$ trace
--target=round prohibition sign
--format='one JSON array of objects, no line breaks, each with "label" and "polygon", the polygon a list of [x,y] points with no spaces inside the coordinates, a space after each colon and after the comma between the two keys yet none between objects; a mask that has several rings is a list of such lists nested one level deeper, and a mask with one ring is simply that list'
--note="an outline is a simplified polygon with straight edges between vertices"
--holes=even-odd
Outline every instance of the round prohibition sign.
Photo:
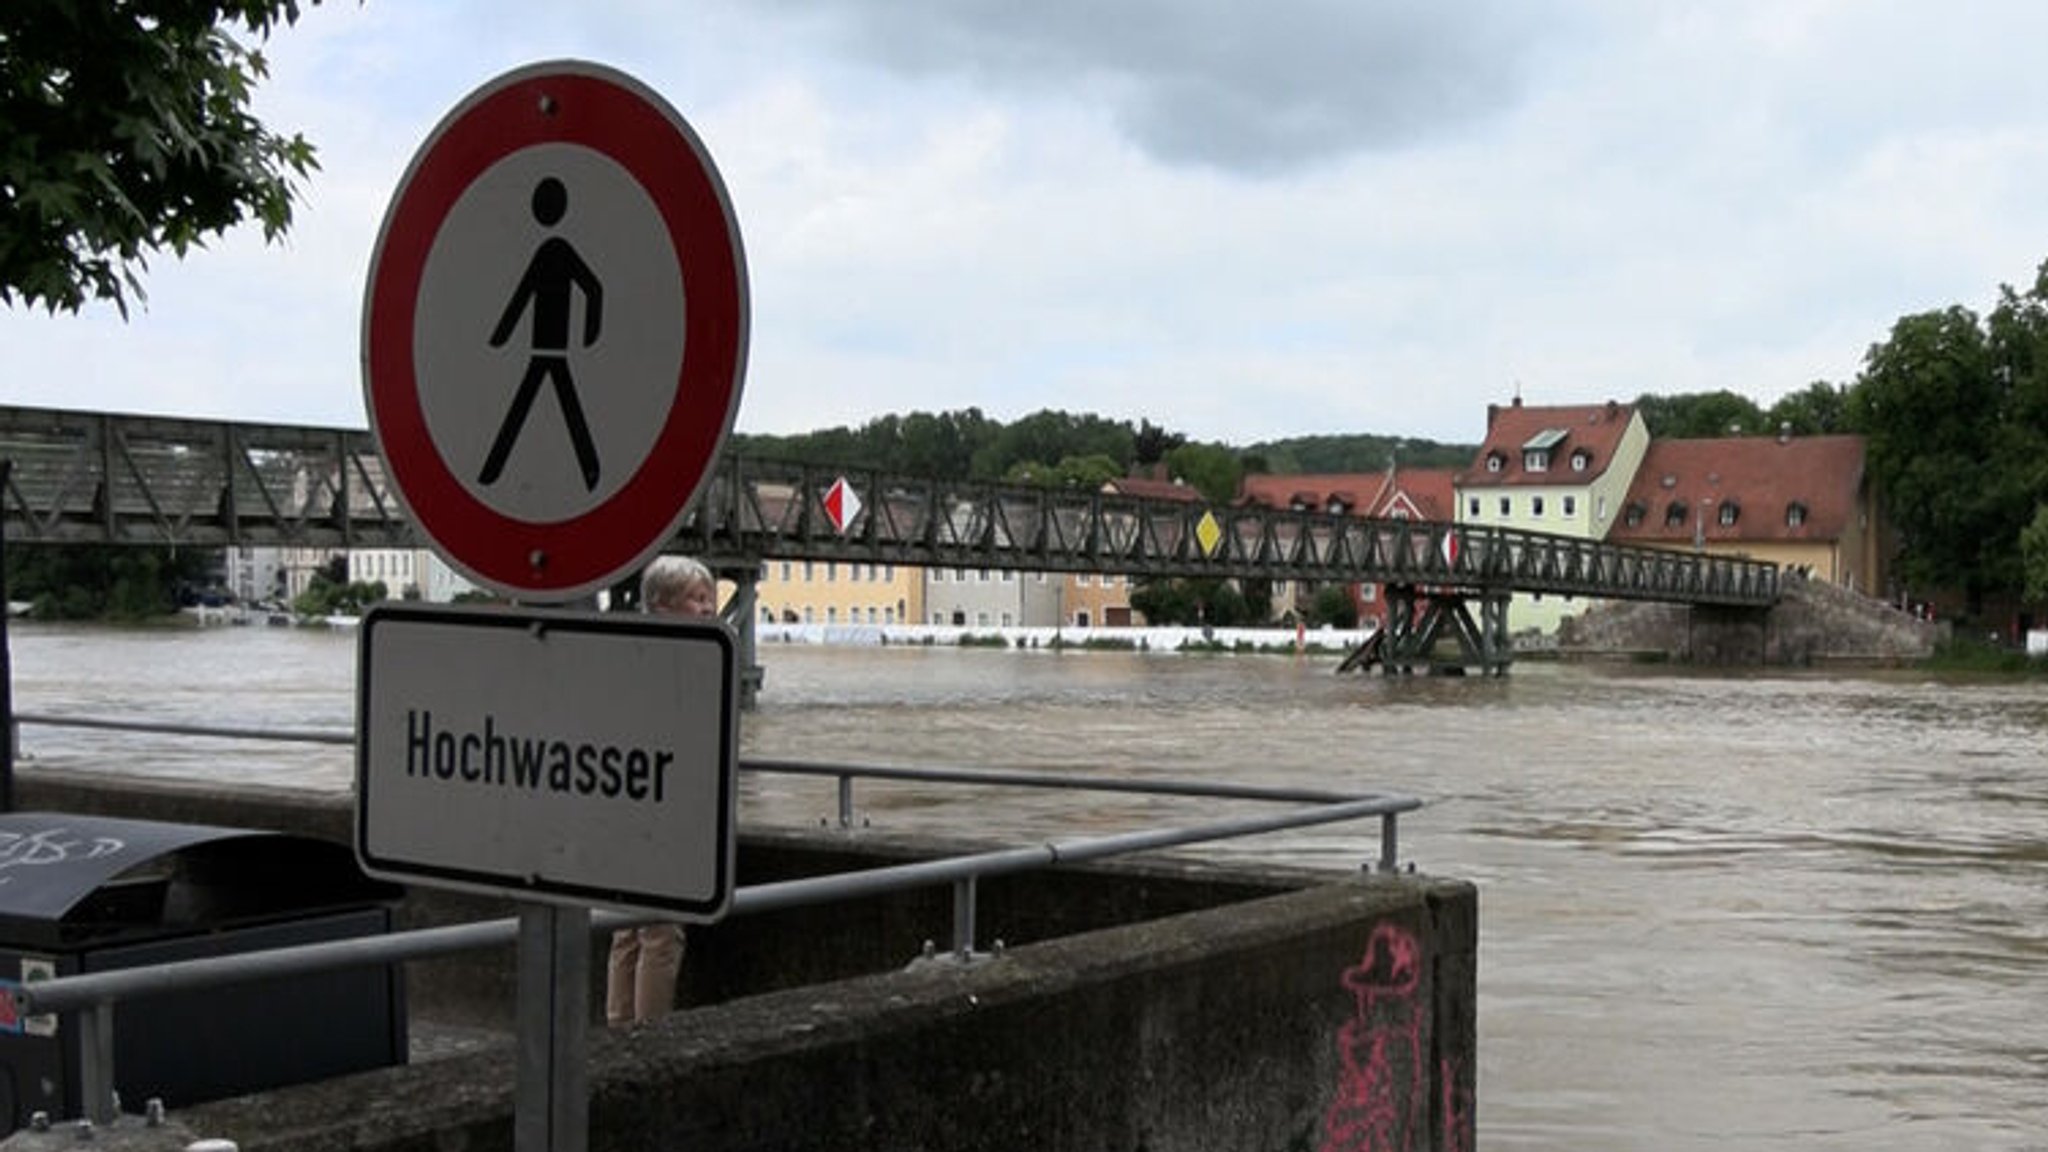
[{"label": "round prohibition sign", "polygon": [[567,601],[589,594],[642,565],[673,535],[705,481],[732,427],[744,379],[749,310],[743,249],[727,193],[702,142],[673,108],[635,79],[601,65],[569,60],[531,65],[500,76],[470,94],[436,126],[408,166],[381,227],[366,286],[362,346],[366,407],[393,486],[416,527],[456,569],[500,594],[533,601]]}]

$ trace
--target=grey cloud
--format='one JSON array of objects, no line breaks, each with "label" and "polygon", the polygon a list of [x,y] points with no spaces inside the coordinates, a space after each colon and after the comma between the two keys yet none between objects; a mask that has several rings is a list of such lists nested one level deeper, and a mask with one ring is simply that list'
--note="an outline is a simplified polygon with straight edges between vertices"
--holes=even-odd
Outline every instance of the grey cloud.
[{"label": "grey cloud", "polygon": [[1059,93],[1107,105],[1117,125],[1143,150],[1161,161],[1255,174],[1289,171],[1355,153],[1405,146],[1494,113],[1514,100],[1531,51],[1557,32],[1560,9],[1495,0],[1448,4],[1414,0],[949,0],[928,4],[883,0],[790,0],[789,11],[820,19],[855,55],[907,76],[961,76],[996,89]]}]

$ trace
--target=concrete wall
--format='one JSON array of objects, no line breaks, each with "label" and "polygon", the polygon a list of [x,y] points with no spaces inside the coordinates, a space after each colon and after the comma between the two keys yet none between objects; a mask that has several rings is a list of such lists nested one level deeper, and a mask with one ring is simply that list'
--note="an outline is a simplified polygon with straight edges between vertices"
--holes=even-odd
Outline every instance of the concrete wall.
[{"label": "concrete wall", "polygon": [[[592,1152],[614,1149],[1148,1149],[1472,1149],[1476,1079],[1476,895],[1470,884],[1422,877],[1341,876],[1151,857],[1029,874],[981,885],[979,945],[1005,940],[1003,952],[969,963],[916,959],[924,941],[950,939],[951,892],[944,888],[745,918],[692,929],[682,1011],[635,1031],[593,1030],[590,1051]],[[279,1149],[438,1150],[510,1147],[514,1061],[509,1039],[463,1055],[175,1111],[195,1133],[233,1138],[245,1152]],[[18,783],[20,806],[267,828],[346,838],[348,801],[96,783],[28,773]],[[838,832],[743,835],[738,873],[743,884],[949,853],[967,845]],[[410,970],[416,1017],[510,1022],[511,958],[500,953]],[[416,889],[400,918],[413,924],[502,913],[503,908]]]}]

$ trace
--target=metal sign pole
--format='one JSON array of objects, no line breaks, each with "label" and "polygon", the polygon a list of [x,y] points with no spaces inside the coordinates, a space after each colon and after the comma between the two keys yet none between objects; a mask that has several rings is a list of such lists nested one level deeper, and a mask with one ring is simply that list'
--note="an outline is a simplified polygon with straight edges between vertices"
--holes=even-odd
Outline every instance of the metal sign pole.
[{"label": "metal sign pole", "polygon": [[[12,696],[11,643],[8,620],[11,609],[0,608],[0,727],[0,761],[0,812],[14,811],[14,777],[17,729],[15,724]],[[5,601],[7,592],[5,530],[4,509],[0,509],[0,601]],[[4,499],[5,490],[11,479],[12,458],[0,459],[0,499]]]},{"label": "metal sign pole", "polygon": [[519,910],[517,1014],[518,1050],[514,1120],[516,1152],[585,1152],[588,1145],[588,1074],[586,1062],[591,916],[589,909],[524,903]]}]

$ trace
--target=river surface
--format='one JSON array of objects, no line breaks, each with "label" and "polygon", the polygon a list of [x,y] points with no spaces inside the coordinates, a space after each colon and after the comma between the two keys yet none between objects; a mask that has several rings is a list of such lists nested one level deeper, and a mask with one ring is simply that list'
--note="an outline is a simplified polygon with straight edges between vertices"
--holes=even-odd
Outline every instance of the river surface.
[{"label": "river surface", "polygon": [[[1333,658],[768,646],[763,703],[741,723],[747,756],[1127,774],[1414,793],[1430,806],[1401,820],[1401,857],[1426,872],[1469,879],[1480,889],[1478,1130],[1483,1148],[1631,1152],[1704,1149],[2048,1149],[2048,685],[1941,682],[1915,674],[1701,674],[1672,669],[1521,664],[1506,679],[1336,677]],[[11,643],[17,709],[346,732],[352,726],[356,644],[352,632],[269,628],[128,630],[15,623]],[[23,752],[38,763],[346,792],[354,771],[348,748],[139,737],[28,727]],[[877,826],[1071,837],[1215,815],[1184,802],[1008,793],[943,799],[924,789],[873,785],[860,794],[861,814]],[[1353,869],[1378,851],[1371,821],[1203,847],[1332,869]],[[750,775],[741,790],[741,822],[813,822],[835,811],[827,784]]]}]

